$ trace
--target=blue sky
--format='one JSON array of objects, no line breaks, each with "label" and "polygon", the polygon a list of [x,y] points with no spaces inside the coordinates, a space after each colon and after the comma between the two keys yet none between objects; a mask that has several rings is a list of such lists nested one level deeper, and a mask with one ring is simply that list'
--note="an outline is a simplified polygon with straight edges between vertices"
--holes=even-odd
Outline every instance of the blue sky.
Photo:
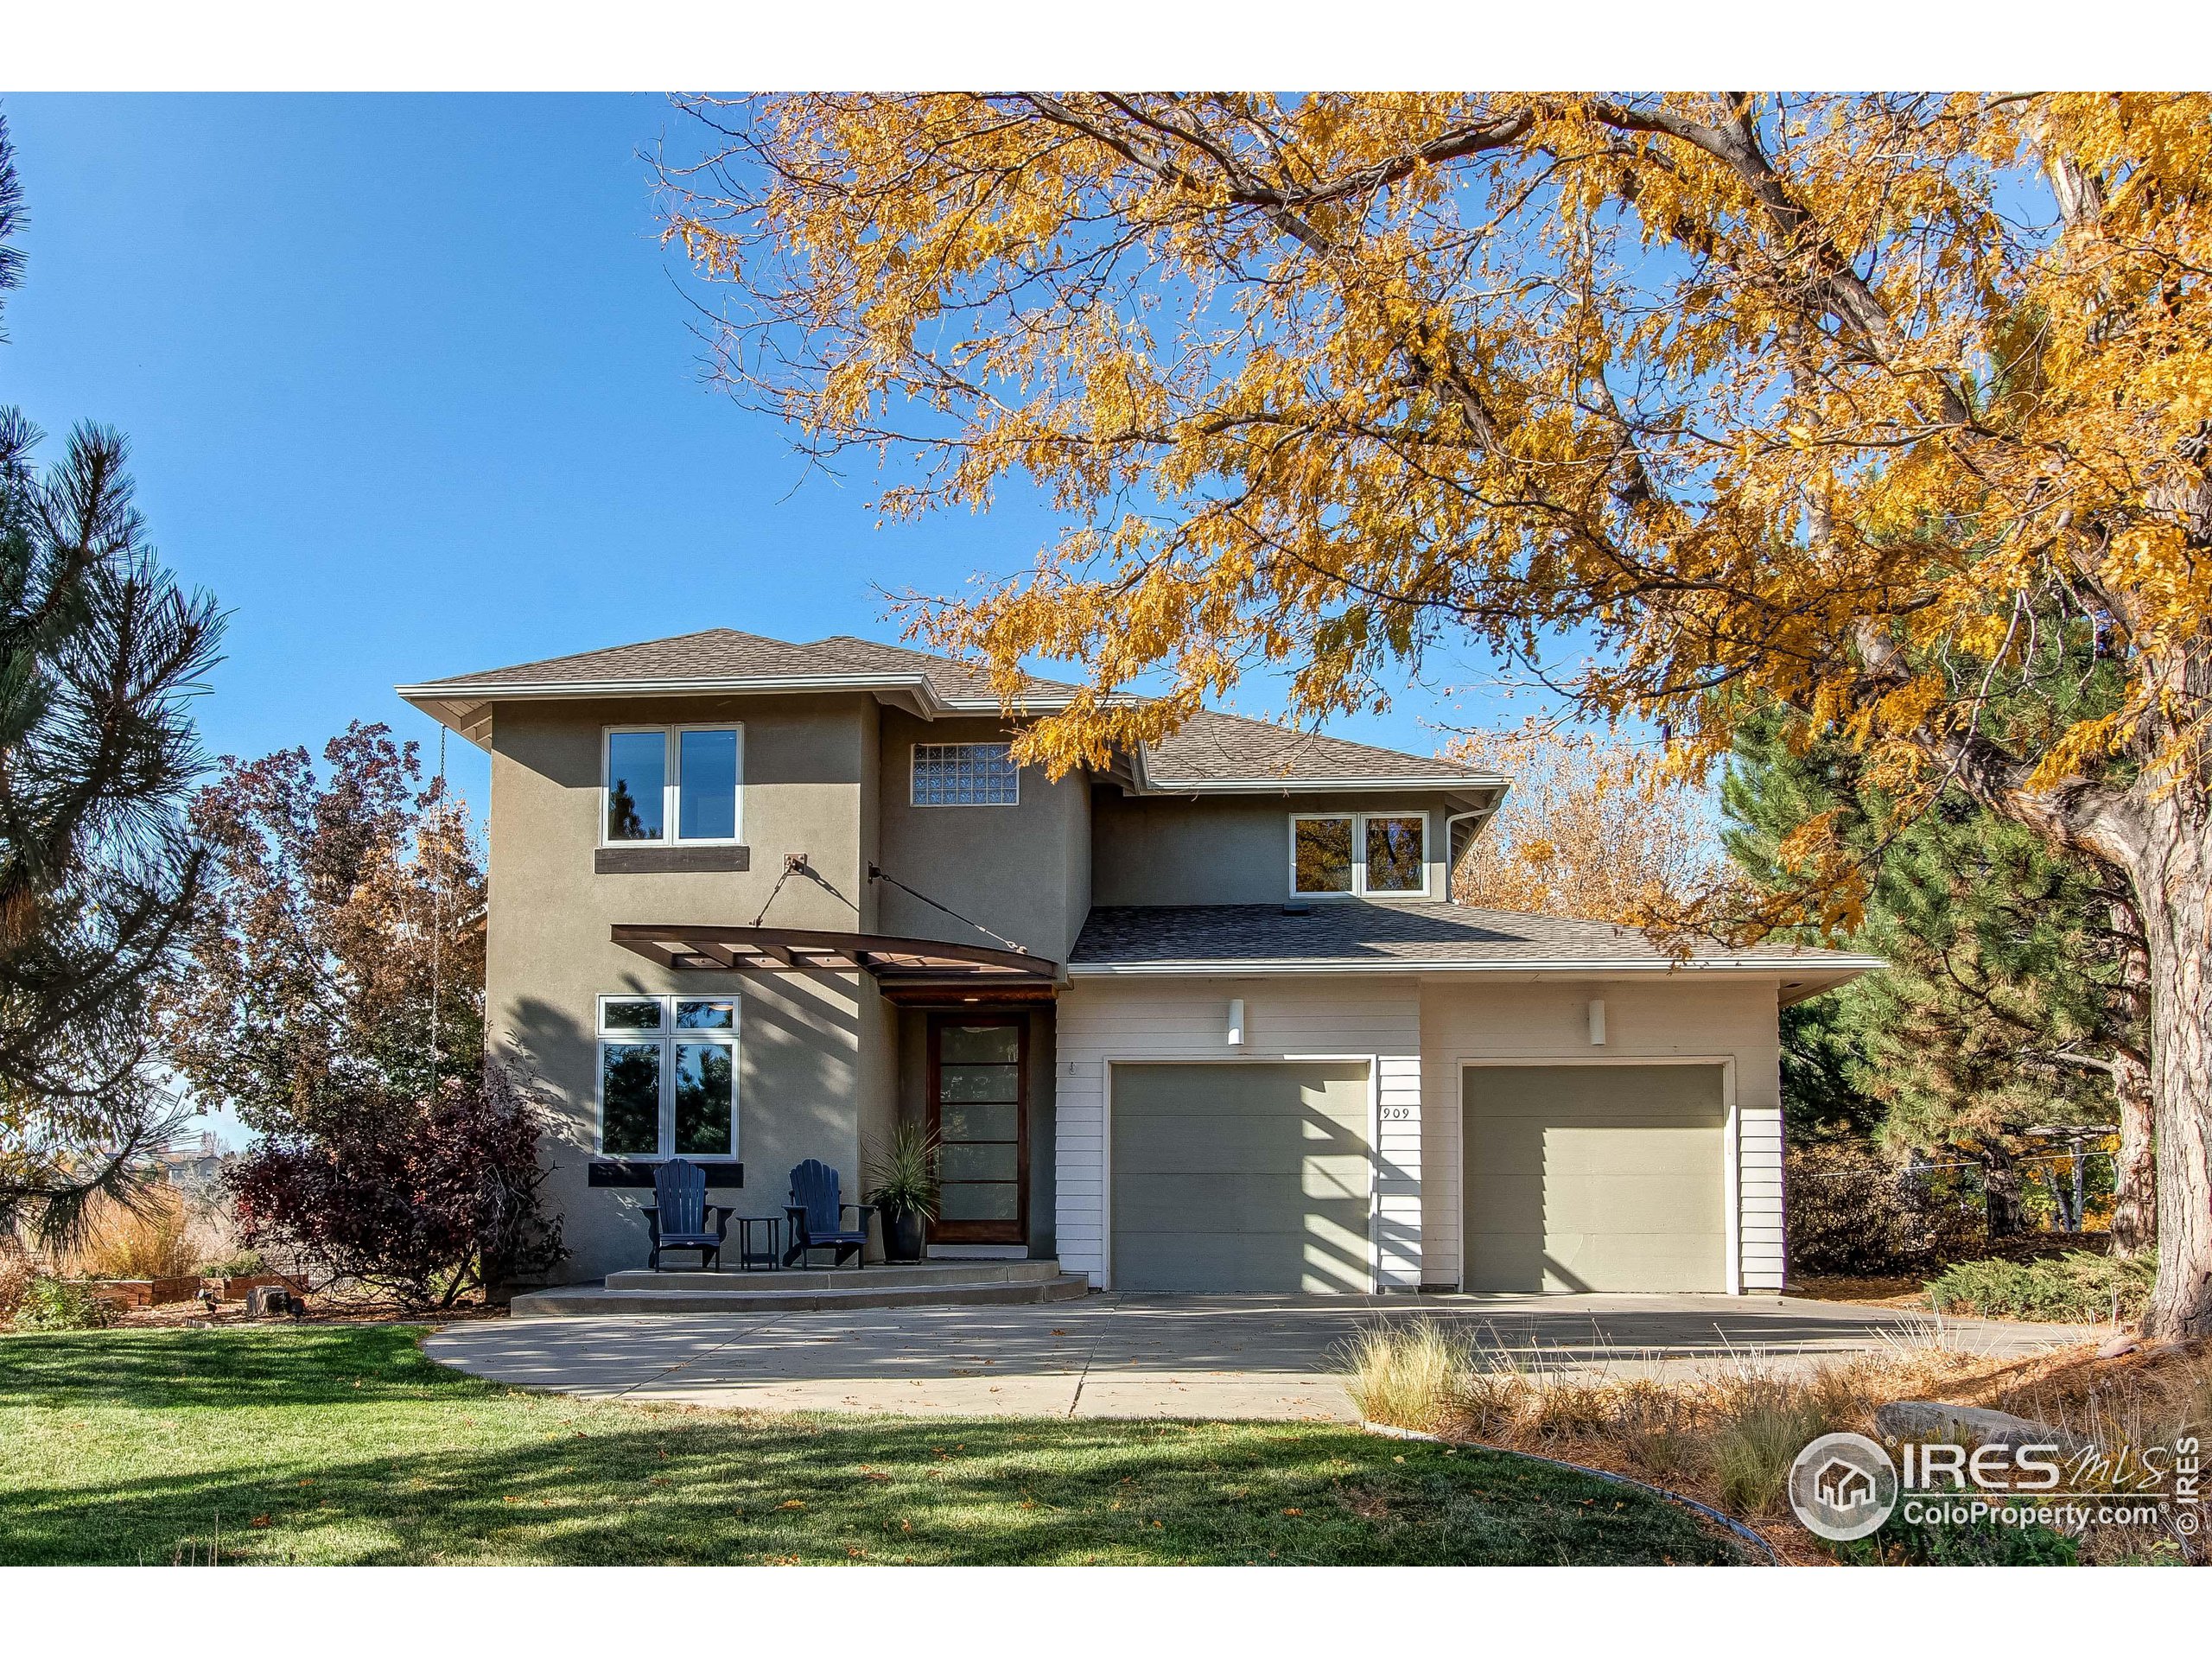
[{"label": "blue sky", "polygon": [[[391,695],[393,683],[715,626],[803,639],[844,631],[896,638],[877,588],[948,590],[975,575],[1021,570],[1056,526],[1030,505],[880,528],[869,505],[877,477],[804,475],[783,426],[705,388],[687,293],[713,300],[656,241],[646,149],[689,143],[683,119],[656,97],[22,97],[5,100],[29,208],[26,285],[8,302],[0,392],[54,435],[89,416],[124,431],[154,540],[183,580],[212,588],[232,615],[226,657],[198,712],[211,752],[250,755],[322,741],[353,718],[384,719],[435,753],[436,728]],[[1420,693],[1386,715],[1338,723],[1337,733],[1426,752],[1440,741],[1423,721],[1474,722],[1479,710]],[[455,741],[451,775],[480,806],[484,760]],[[1268,691],[1252,687],[1239,706],[1264,715]]]},{"label": "blue sky", "polygon": [[[3,99],[29,205],[26,283],[6,302],[0,393],[54,436],[88,417],[125,432],[151,537],[183,582],[211,588],[231,614],[226,658],[196,710],[210,753],[249,756],[323,741],[353,718],[385,721],[435,759],[438,728],[391,694],[392,684],[716,626],[804,640],[840,632],[898,638],[878,589],[949,591],[973,577],[1024,569],[1057,523],[1033,505],[880,528],[869,504],[879,478],[804,474],[784,428],[702,385],[691,299],[714,300],[656,240],[649,168],[639,152],[688,142],[682,118],[657,96],[112,97],[16,95]],[[1428,722],[1478,723],[1478,707],[1419,692],[1384,715],[1336,723],[1338,734],[1426,753],[1441,740]],[[454,739],[448,775],[480,813],[489,772],[480,753]],[[1268,688],[1252,685],[1238,707],[1267,715]],[[219,1114],[207,1122],[236,1141],[237,1123]]]}]

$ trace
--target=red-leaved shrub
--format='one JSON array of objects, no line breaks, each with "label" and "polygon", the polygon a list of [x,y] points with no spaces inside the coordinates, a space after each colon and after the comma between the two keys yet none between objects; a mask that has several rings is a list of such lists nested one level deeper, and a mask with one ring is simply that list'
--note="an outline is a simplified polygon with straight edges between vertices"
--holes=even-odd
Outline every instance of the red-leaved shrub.
[{"label": "red-leaved shrub", "polygon": [[415,1308],[449,1306],[473,1287],[497,1296],[511,1281],[543,1272],[560,1258],[559,1221],[543,1213],[536,1143],[543,1125],[540,1110],[503,1071],[491,1069],[477,1077],[446,1079],[432,1101],[416,1106],[382,1100],[324,1128],[313,1140],[262,1141],[227,1174],[242,1243],[288,1255],[319,1287],[342,1281],[374,1287]]}]

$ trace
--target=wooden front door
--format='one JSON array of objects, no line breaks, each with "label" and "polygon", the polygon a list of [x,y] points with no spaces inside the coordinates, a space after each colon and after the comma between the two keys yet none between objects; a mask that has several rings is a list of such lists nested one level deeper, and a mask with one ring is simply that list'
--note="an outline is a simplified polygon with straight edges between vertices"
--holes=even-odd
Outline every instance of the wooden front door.
[{"label": "wooden front door", "polygon": [[940,1217],[931,1234],[944,1243],[1025,1243],[1028,1235],[1027,1017],[1013,1014],[1002,1015],[932,1015],[928,1041],[930,1121],[942,1147]]}]

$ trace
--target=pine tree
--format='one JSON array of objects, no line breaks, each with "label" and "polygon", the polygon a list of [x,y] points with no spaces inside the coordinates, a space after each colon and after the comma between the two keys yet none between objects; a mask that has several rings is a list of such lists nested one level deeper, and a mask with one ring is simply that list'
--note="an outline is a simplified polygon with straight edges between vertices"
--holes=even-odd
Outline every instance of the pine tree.
[{"label": "pine tree", "polygon": [[[1840,1082],[1877,1106],[1874,1135],[1894,1155],[1955,1150],[1982,1166],[1992,1235],[2014,1233],[2023,1224],[2020,1160],[2034,1149],[2024,1131],[2041,1124],[2111,1122],[2143,1066],[2145,1037],[2123,888],[2091,859],[2056,854],[2042,838],[1952,793],[1908,818],[1866,778],[1858,758],[1838,744],[1796,752],[1777,720],[1745,725],[1723,786],[1724,843],[1758,885],[1783,886],[1789,836],[1827,815],[1831,834],[1859,851],[1871,874],[1862,920],[1851,943],[1894,964],[1820,1001],[1821,1012],[1808,1016],[1796,1087],[1824,1090],[1813,1109],[1827,1119],[1859,1117],[1834,1093]],[[2123,1145],[2115,1245],[2140,1249],[2148,1214],[2147,1161]]]},{"label": "pine tree", "polygon": [[[171,967],[198,887],[200,864],[181,817],[181,793],[203,764],[185,702],[215,660],[221,623],[208,596],[181,594],[145,542],[118,434],[88,423],[73,431],[60,461],[41,474],[31,459],[41,434],[16,409],[0,409],[0,1234],[24,1218],[48,1239],[68,1236],[95,1194],[131,1202],[143,1189],[147,1154],[173,1134],[179,1115],[154,1050],[149,1002]],[[0,293],[20,281],[21,194],[3,121],[0,123]]]}]

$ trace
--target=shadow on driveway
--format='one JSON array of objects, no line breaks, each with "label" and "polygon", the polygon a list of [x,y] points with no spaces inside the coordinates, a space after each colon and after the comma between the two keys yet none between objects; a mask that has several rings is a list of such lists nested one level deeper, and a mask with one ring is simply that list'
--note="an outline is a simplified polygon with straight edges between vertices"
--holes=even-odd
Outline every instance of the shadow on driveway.
[{"label": "shadow on driveway", "polygon": [[426,1340],[431,1357],[498,1382],[582,1395],[761,1409],[1067,1416],[1352,1419],[1357,1415],[1339,1380],[1344,1346],[1372,1325],[1434,1319],[1503,1364],[1618,1376],[1674,1375],[1725,1367],[1801,1368],[1830,1357],[1932,1341],[1995,1356],[2025,1354],[2100,1335],[2095,1328],[1949,1320],[1838,1303],[1715,1296],[1391,1297],[1105,1296],[1055,1305],[756,1315],[510,1320],[449,1327]]}]

